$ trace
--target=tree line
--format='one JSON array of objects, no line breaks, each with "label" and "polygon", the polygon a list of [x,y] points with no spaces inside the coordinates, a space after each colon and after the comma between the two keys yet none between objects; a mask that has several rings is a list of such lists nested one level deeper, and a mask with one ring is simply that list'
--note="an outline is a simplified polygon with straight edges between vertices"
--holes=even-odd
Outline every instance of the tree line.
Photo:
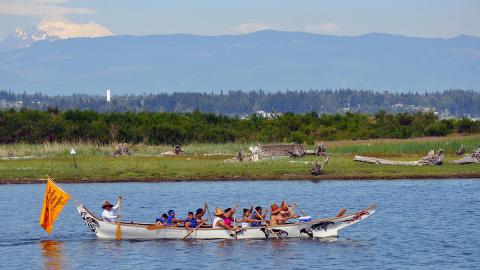
[{"label": "tree line", "polygon": [[194,142],[205,143],[243,142],[250,143],[261,142],[265,143],[276,142],[287,142],[312,143],[322,140],[383,138],[406,138],[426,136],[444,136],[455,132],[462,133],[473,133],[480,132],[480,122],[466,118],[458,119],[439,119],[434,113],[400,113],[394,114],[382,111],[372,115],[361,113],[331,114],[320,114],[313,112],[299,114],[287,113],[271,118],[263,118],[254,114],[245,119],[197,111],[186,113],[154,112],[107,112],[103,113],[87,110],[72,110],[60,111],[55,107],[44,111],[27,109],[0,111],[0,143],[9,144],[21,142],[32,143],[76,141],[90,141],[98,143],[112,143],[117,142],[159,144],[181,144]]},{"label": "tree line", "polygon": [[14,93],[10,91],[0,91],[0,107],[8,108],[9,103],[21,101],[20,107],[41,110],[45,110],[49,107],[56,107],[61,110],[76,109],[103,112],[143,112],[192,112],[196,110],[232,116],[250,114],[257,111],[306,113],[312,111],[320,113],[362,112],[372,114],[382,110],[393,113],[406,112],[418,112],[427,110],[436,111],[444,115],[480,117],[480,93],[474,91],[460,90],[452,90],[430,93],[403,93],[381,92],[362,90],[343,89],[339,90],[316,90],[275,92],[253,91],[249,92],[237,91],[232,91],[217,93],[206,93],[188,92],[130,95],[115,95],[110,103],[106,102],[105,96],[80,94],[61,96],[52,96],[41,94]]}]

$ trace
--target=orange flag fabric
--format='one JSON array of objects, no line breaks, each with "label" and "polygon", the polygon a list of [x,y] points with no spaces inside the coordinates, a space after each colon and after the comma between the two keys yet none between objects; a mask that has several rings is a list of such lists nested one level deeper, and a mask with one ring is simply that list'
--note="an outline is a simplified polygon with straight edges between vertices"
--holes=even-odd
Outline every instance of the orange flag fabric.
[{"label": "orange flag fabric", "polygon": [[46,190],[45,194],[39,223],[42,228],[49,234],[51,233],[55,221],[65,205],[67,204],[70,198],[70,195],[57,186],[50,178],[47,181]]}]

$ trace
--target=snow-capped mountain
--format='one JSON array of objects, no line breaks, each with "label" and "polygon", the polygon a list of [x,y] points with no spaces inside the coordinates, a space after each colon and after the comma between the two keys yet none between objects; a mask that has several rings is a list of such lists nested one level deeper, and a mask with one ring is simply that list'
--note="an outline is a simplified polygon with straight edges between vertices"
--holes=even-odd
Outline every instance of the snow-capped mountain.
[{"label": "snow-capped mountain", "polygon": [[29,47],[35,42],[43,40],[50,40],[50,41],[62,39],[81,37],[96,37],[112,35],[113,33],[105,27],[95,22],[85,23],[74,23],[63,17],[52,20],[47,20],[43,21],[37,25],[26,29],[18,29],[13,33],[0,40],[0,51],[5,51]]},{"label": "snow-capped mountain", "polygon": [[24,48],[31,46],[34,42],[42,40],[54,40],[59,39],[59,37],[50,35],[47,31],[43,31],[35,26],[24,30],[22,29],[18,29],[13,33],[9,35],[0,41],[0,51],[5,51]]}]

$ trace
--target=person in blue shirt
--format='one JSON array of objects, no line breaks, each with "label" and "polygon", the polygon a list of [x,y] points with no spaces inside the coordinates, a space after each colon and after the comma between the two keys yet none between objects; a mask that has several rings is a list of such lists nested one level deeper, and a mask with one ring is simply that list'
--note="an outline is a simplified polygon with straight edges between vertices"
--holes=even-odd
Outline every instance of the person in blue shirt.
[{"label": "person in blue shirt", "polygon": [[177,219],[175,217],[175,212],[174,210],[170,210],[168,211],[168,215],[165,226],[166,225],[169,226],[176,226],[180,221],[180,223],[185,221]]},{"label": "person in blue shirt", "polygon": [[165,212],[161,217],[156,219],[156,225],[162,225],[166,224],[168,216]]},{"label": "person in blue shirt", "polygon": [[188,212],[188,216],[187,217],[184,221],[184,227],[190,230],[191,229],[195,229],[198,225],[198,224],[193,212]]}]

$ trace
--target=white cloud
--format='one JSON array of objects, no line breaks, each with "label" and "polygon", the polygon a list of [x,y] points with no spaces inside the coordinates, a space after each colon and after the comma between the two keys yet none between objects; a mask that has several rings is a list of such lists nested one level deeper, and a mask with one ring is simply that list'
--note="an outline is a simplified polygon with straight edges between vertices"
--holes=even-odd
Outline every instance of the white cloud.
[{"label": "white cloud", "polygon": [[70,21],[64,17],[57,17],[55,18],[47,19],[38,24],[37,27],[40,30],[46,32],[51,36],[62,38],[62,39],[78,37],[96,37],[112,35],[114,34],[107,28],[95,22],[85,23],[75,23]]},{"label": "white cloud", "polygon": [[332,22],[327,22],[322,24],[316,25],[306,25],[305,27],[305,31],[308,32],[321,34],[325,34],[332,33],[338,30],[339,28],[340,27],[336,24]]},{"label": "white cloud", "polygon": [[244,34],[259,31],[261,30],[272,29],[272,26],[268,24],[252,22],[248,23],[244,23],[236,27],[235,27],[228,29],[228,33],[235,34]]},{"label": "white cloud", "polygon": [[0,2],[0,14],[6,15],[29,16],[46,16],[57,15],[80,14],[89,14],[95,12],[91,9],[78,7],[71,7],[63,5],[68,2],[65,0],[30,0],[18,1],[8,0]]}]

